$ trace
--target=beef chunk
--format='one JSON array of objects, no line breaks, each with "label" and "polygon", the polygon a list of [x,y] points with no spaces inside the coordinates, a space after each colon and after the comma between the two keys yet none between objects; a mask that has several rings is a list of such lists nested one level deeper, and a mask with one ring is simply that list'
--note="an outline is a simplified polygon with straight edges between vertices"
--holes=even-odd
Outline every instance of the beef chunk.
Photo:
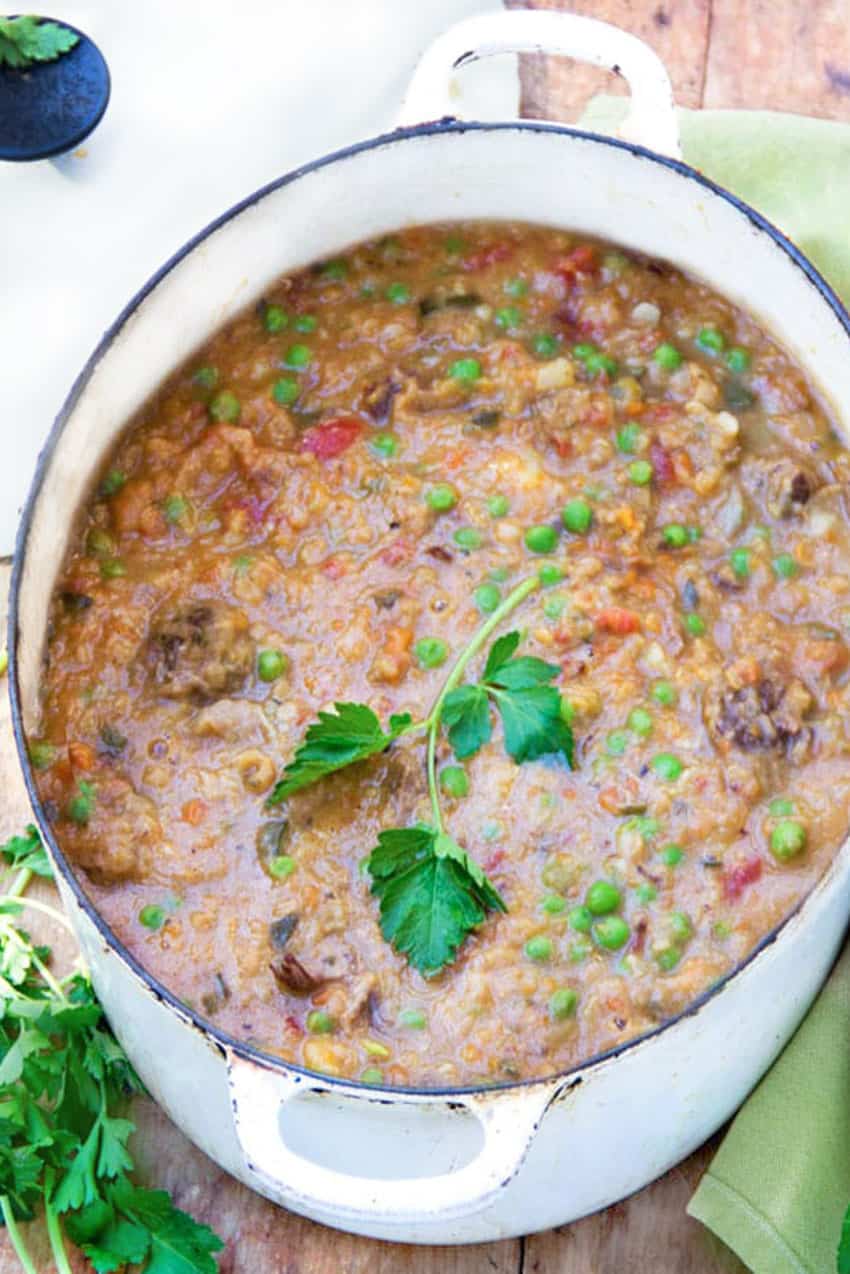
[{"label": "beef chunk", "polygon": [[254,665],[255,652],[246,616],[241,610],[219,601],[190,602],[155,620],[145,645],[144,658],[151,677],[160,693],[167,698],[209,701],[239,690]]},{"label": "beef chunk", "polygon": [[787,684],[769,678],[763,678],[754,684],[710,693],[707,699],[705,711],[706,724],[713,737],[728,740],[745,752],[768,751],[791,751],[796,758],[808,747],[812,732],[803,725],[804,718],[813,706],[813,699],[802,682],[792,678]]}]

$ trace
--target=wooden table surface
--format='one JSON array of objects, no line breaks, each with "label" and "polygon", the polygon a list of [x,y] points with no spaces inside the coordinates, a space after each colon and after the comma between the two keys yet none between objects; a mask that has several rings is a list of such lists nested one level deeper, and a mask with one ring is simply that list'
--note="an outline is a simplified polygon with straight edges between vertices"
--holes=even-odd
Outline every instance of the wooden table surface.
[{"label": "wooden table surface", "polygon": [[[684,1213],[685,1206],[714,1148],[711,1144],[632,1199],[571,1226],[527,1238],[465,1248],[422,1248],[374,1242],[331,1231],[278,1209],[233,1181],[190,1145],[151,1103],[142,1101],[133,1112],[140,1127],[133,1146],[145,1182],[170,1189],[179,1204],[214,1227],[226,1241],[220,1274],[615,1274],[740,1274],[745,1269],[729,1251]],[[572,5],[554,0],[508,0],[509,7],[568,8],[612,21],[649,41],[662,56],[671,74],[677,101],[687,107],[742,107],[787,110],[850,121],[850,0],[580,0]],[[615,77],[557,59],[527,58],[522,68],[522,114],[573,121],[593,92],[623,90]],[[30,820],[26,796],[15,760],[5,693],[0,702],[0,785],[5,797],[0,814],[0,835],[4,838]],[[42,1273],[51,1269],[46,1242],[37,1224],[27,1234]],[[18,1263],[4,1235],[0,1237],[0,1274],[16,1274]],[[9,568],[0,568],[0,612],[4,606]],[[75,1274],[89,1268],[81,1261],[74,1264]]]}]

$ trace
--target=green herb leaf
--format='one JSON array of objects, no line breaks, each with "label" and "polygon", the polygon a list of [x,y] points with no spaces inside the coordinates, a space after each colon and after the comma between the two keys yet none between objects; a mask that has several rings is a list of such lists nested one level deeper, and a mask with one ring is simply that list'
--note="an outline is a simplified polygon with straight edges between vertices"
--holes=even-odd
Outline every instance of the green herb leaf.
[{"label": "green herb leaf", "polygon": [[25,835],[12,836],[6,843],[0,846],[0,852],[10,866],[20,869],[27,869],[37,875],[49,878],[53,876],[52,868],[37,828],[31,824],[27,826]]},{"label": "green herb leaf", "polygon": [[503,723],[506,751],[518,763],[537,759],[545,755],[561,753],[571,768],[573,763],[573,738],[571,729],[563,720],[560,713],[560,694],[554,687],[538,686],[529,689],[512,691],[492,690]]},{"label": "green herb leaf", "polygon": [[384,751],[413,721],[409,713],[391,717],[389,733],[384,732],[376,715],[368,706],[356,703],[336,703],[334,713],[320,711],[318,721],[309,726],[304,740],[268,799],[267,805],[277,805],[294,793],[331,773]]},{"label": "green herb leaf", "polygon": [[432,976],[454,960],[459,948],[469,933],[482,923],[488,910],[506,910],[503,900],[480,868],[451,837],[427,827],[385,830],[379,834],[377,847],[370,854],[367,865],[373,881],[371,891],[380,901],[381,932],[424,976]]},{"label": "green herb leaf", "polygon": [[481,687],[476,685],[464,685],[450,692],[445,699],[442,712],[442,719],[447,728],[449,743],[458,759],[464,759],[474,754],[491,738],[492,730],[487,692]]},{"label": "green herb leaf", "polygon": [[850,1208],[848,1208],[843,1220],[841,1233],[837,1256],[837,1274],[850,1274]]},{"label": "green herb leaf", "polygon": [[223,1243],[214,1232],[174,1206],[167,1192],[135,1187],[124,1177],[109,1189],[109,1198],[116,1210],[137,1226],[148,1231],[150,1238],[150,1258],[144,1274],[216,1274],[217,1266],[213,1254],[223,1248]]},{"label": "green herb leaf", "polygon": [[20,16],[15,18],[0,18],[0,67],[5,66],[17,69],[24,69],[36,62],[54,61],[79,43],[79,36],[68,28],[52,21],[43,21],[31,16]]}]

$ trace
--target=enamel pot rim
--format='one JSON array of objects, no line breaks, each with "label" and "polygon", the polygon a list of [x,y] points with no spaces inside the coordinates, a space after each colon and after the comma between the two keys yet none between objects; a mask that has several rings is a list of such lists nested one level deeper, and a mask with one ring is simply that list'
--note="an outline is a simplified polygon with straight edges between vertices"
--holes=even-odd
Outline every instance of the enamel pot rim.
[{"label": "enamel pot rim", "polygon": [[397,130],[336,151],[304,165],[267,184],[236,203],[189,240],[148,279],[106,331],[71,388],[55,420],[39,458],[17,533],[8,614],[9,687],[14,738],[28,793],[41,832],[58,872],[107,948],[113,951],[146,989],[225,1055],[230,1053],[268,1068],[296,1074],[341,1093],[355,1090],[380,1101],[403,1095],[439,1100],[465,1094],[510,1092],[577,1078],[584,1072],[658,1039],[679,1022],[694,1016],[782,935],[789,922],[804,910],[813,893],[827,886],[842,856],[850,852],[850,842],[845,842],[820,880],[738,965],[682,1011],[655,1028],[565,1070],[539,1077],[493,1084],[430,1088],[412,1086],[383,1088],[313,1072],[230,1036],[185,1004],[143,967],[114,933],[88,897],[55,838],[38,792],[26,746],[17,659],[21,582],[30,529],[44,479],[58,441],[87,383],[130,318],[172,270],[219,228],[272,193],[310,173],[369,150],[402,144],[429,135],[462,135],[469,132],[544,133],[583,140],[629,153],[633,158],[664,167],[724,200],[755,228],[768,235],[804,275],[840,322],[850,342],[850,314],[829,284],[790,239],[745,202],[682,161],[661,155],[640,145],[572,127],[533,121],[493,123],[461,122],[450,118]]}]

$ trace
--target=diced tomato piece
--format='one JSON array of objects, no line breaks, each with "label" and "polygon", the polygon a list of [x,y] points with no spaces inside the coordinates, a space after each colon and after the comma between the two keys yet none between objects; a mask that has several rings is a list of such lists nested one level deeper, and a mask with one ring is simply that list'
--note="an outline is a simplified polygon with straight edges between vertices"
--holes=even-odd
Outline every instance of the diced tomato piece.
[{"label": "diced tomato piece", "polygon": [[344,577],[347,572],[347,568],[345,562],[333,557],[326,560],[321,567],[322,572],[330,579],[335,581]]},{"label": "diced tomato piece", "polygon": [[355,416],[341,416],[329,419],[306,430],[302,438],[301,450],[310,452],[322,461],[338,457],[359,438],[364,428],[363,422]]},{"label": "diced tomato piece", "polygon": [[724,871],[722,880],[724,897],[729,901],[735,901],[740,898],[745,888],[756,881],[761,877],[763,869],[763,860],[757,855],[753,855]]},{"label": "diced tomato piece", "polygon": [[650,444],[649,456],[653,469],[653,476],[657,482],[664,483],[671,481],[675,476],[675,468],[671,454],[662,444],[655,440]]},{"label": "diced tomato piece", "polygon": [[505,241],[501,241],[490,245],[486,245],[465,259],[463,263],[463,268],[468,271],[475,271],[496,263],[502,262],[512,257],[514,250],[514,245]]},{"label": "diced tomato piece", "polygon": [[181,820],[193,826],[197,826],[201,824],[206,816],[207,808],[206,804],[198,798],[194,798],[184,803],[181,809]]},{"label": "diced tomato piece", "polygon": [[680,409],[675,404],[664,402],[651,402],[646,405],[645,414],[646,420],[657,423],[665,422],[673,418]]},{"label": "diced tomato piece", "polygon": [[639,631],[641,627],[640,616],[635,612],[625,608],[614,606],[602,608],[596,617],[596,625],[601,629],[619,635],[625,635]]},{"label": "diced tomato piece", "polygon": [[506,851],[502,846],[492,851],[487,857],[484,862],[484,867],[485,873],[490,874],[496,871],[502,864],[506,856]]},{"label": "diced tomato piece", "polygon": [[88,771],[94,768],[96,758],[94,750],[89,744],[79,741],[72,741],[68,747],[68,754],[70,762],[75,768]]},{"label": "diced tomato piece", "polygon": [[409,561],[413,555],[414,547],[410,542],[402,537],[387,545],[381,552],[380,557],[384,564],[393,567],[401,565]]},{"label": "diced tomato piece", "polygon": [[574,278],[578,273],[592,273],[597,267],[596,250],[591,244],[584,244],[578,246],[565,256],[558,258],[554,266],[555,271],[568,281]]}]

